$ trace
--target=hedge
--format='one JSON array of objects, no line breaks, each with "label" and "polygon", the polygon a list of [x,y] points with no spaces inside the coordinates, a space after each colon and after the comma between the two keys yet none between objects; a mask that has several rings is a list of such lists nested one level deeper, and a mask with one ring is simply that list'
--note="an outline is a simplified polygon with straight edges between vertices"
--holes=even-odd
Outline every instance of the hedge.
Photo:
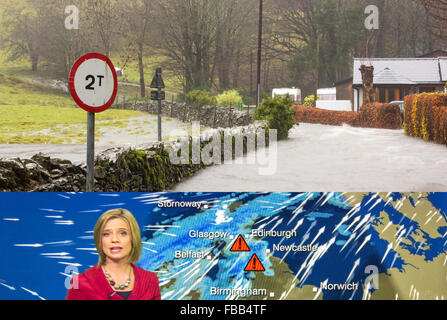
[{"label": "hedge", "polygon": [[442,93],[423,93],[418,95],[412,95],[405,97],[404,117],[405,121],[404,128],[406,134],[410,136],[421,138],[427,141],[433,141],[440,144],[447,144],[447,95]]},{"label": "hedge", "polygon": [[361,109],[359,113],[359,126],[369,128],[392,129],[402,129],[402,123],[401,119],[400,108],[398,105],[382,103],[378,103],[374,103],[364,104]]},{"label": "hedge", "polygon": [[356,112],[340,111],[331,111],[322,109],[314,108],[303,106],[294,106],[295,112],[295,121],[298,122],[308,123],[329,125],[340,126],[345,123],[353,126],[357,126],[358,119],[358,115]]},{"label": "hedge", "polygon": [[355,127],[375,128],[386,129],[401,129],[401,122],[400,109],[397,105],[376,103],[362,105],[361,112],[343,111],[332,111],[315,108],[310,108],[302,106],[295,106],[296,113],[295,116],[295,121],[299,122],[319,124],[339,126],[346,124]]}]

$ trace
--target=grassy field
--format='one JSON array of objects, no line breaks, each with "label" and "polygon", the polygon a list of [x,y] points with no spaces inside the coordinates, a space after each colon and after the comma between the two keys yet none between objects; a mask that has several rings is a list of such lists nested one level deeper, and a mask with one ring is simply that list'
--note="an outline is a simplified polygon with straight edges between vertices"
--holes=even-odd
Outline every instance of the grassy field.
[{"label": "grassy field", "polygon": [[[85,141],[85,134],[86,112],[77,106],[69,95],[57,90],[32,85],[14,77],[0,76],[0,124],[0,143],[79,143]],[[139,117],[143,114],[137,111],[119,110],[108,110],[96,115],[97,124],[94,128],[98,130],[95,136],[100,137],[100,129],[105,126],[122,128],[126,126],[126,119]],[[100,123],[107,120],[108,122]]]},{"label": "grassy field", "polygon": [[[132,83],[139,84],[140,79],[138,65],[137,61],[128,61],[124,67],[125,61],[118,57],[112,57],[112,60],[115,66],[120,68],[124,68],[124,75],[120,77],[120,81],[130,82]],[[155,73],[155,68],[162,64],[164,57],[157,55],[147,55],[145,58],[145,82],[148,87]],[[175,92],[182,92],[182,85],[179,79],[174,72],[164,69],[163,72],[163,77],[165,85],[167,90]]]}]

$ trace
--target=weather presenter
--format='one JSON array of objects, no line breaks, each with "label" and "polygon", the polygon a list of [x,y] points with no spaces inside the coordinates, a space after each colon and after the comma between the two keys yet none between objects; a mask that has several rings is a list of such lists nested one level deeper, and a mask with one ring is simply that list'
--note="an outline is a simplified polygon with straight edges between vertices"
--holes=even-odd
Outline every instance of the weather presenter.
[{"label": "weather presenter", "polygon": [[139,227],[133,215],[127,209],[114,209],[106,212],[99,217],[94,229],[94,239],[99,258],[98,264],[79,275],[73,277],[70,288],[67,293],[66,300],[161,300],[158,277],[156,275],[135,265],[141,255],[142,245]]}]

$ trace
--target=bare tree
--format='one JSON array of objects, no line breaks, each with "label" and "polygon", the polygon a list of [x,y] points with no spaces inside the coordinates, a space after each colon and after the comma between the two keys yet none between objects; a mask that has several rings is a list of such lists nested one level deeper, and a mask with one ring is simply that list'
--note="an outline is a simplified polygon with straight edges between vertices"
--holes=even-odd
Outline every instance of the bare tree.
[{"label": "bare tree", "polygon": [[28,56],[31,62],[33,72],[37,71],[40,54],[40,49],[42,45],[42,25],[44,21],[41,16],[43,12],[41,6],[34,6],[31,0],[19,1],[9,2],[4,6],[4,10],[1,17],[1,23],[2,32],[0,35],[2,46],[6,48],[9,54],[9,59],[14,60],[24,56]]},{"label": "bare tree", "polygon": [[132,0],[130,1],[122,1],[120,5],[121,18],[123,21],[123,27],[119,32],[124,41],[129,43],[128,50],[130,51],[129,54],[136,53],[136,57],[138,62],[138,66],[140,83],[140,96],[145,98],[145,86],[144,63],[145,46],[150,42],[151,27],[154,27],[151,20],[153,12],[153,1],[149,0]]},{"label": "bare tree", "polygon": [[156,0],[156,20],[155,24],[159,33],[158,40],[153,42],[170,61],[169,66],[179,72],[182,76],[185,92],[195,89],[208,89],[213,88],[223,90],[239,85],[239,75],[244,65],[248,63],[250,53],[247,49],[250,45],[256,30],[257,0],[191,0],[187,1],[173,0]]},{"label": "bare tree", "polygon": [[271,49],[276,51],[288,62],[291,73],[291,78],[308,92],[314,93],[321,85],[328,86],[351,72],[352,56],[356,54],[357,44],[362,41],[363,33],[363,8],[357,4],[349,5],[343,0],[317,0],[313,1],[299,0],[276,0],[271,24],[276,26],[272,34],[272,44]]},{"label": "bare tree", "polygon": [[214,64],[217,71],[217,77],[219,81],[219,90],[227,90],[230,86],[230,74],[233,73],[232,82],[232,87],[237,87],[239,83],[239,76],[242,63],[249,62],[250,51],[246,49],[254,47],[257,24],[256,18],[258,13],[257,8],[258,1],[254,0],[222,0],[217,5],[216,24],[215,59]]},{"label": "bare tree", "polygon": [[[42,58],[55,67],[57,71],[53,74],[64,78],[67,77],[74,62],[82,55],[89,52],[101,51],[102,48],[95,33],[91,32],[92,28],[85,14],[89,9],[89,4],[87,0],[78,0],[73,3],[78,7],[80,14],[80,22],[79,29],[69,30],[65,29],[65,21],[66,17],[65,8],[69,2],[65,0],[41,0],[39,3],[42,9],[42,19],[43,19],[40,52]],[[70,0],[70,5],[74,2]]]},{"label": "bare tree", "polygon": [[444,31],[447,26],[447,0],[414,0],[423,5],[427,12],[427,14],[433,19],[425,21],[427,26],[432,35],[439,39],[443,40],[445,43],[447,40],[447,36]]},{"label": "bare tree", "polygon": [[107,56],[110,56],[113,46],[117,41],[117,34],[122,26],[122,19],[119,14],[119,0],[87,0],[88,6],[84,12],[84,16],[88,21],[87,23],[90,31],[94,32],[98,36],[98,40],[101,45],[103,53]]},{"label": "bare tree", "polygon": [[211,62],[216,32],[215,21],[217,0],[190,0],[186,1],[174,0],[155,0],[157,11],[154,22],[157,27],[157,32],[156,39],[153,43],[160,51],[164,55],[168,58],[170,62],[169,67],[181,75],[185,92],[195,89],[209,89],[212,82],[212,71]]}]

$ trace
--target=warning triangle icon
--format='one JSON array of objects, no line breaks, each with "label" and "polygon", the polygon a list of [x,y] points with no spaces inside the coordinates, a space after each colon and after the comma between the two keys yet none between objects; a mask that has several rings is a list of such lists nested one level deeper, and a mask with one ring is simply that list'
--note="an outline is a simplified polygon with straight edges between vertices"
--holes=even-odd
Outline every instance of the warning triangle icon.
[{"label": "warning triangle icon", "polygon": [[244,270],[247,271],[265,271],[265,269],[261,262],[257,256],[258,255],[254,254],[247,265]]},{"label": "warning triangle icon", "polygon": [[234,242],[232,247],[230,251],[235,252],[246,252],[250,251],[250,249],[247,244],[242,235],[239,235],[235,242]]}]

